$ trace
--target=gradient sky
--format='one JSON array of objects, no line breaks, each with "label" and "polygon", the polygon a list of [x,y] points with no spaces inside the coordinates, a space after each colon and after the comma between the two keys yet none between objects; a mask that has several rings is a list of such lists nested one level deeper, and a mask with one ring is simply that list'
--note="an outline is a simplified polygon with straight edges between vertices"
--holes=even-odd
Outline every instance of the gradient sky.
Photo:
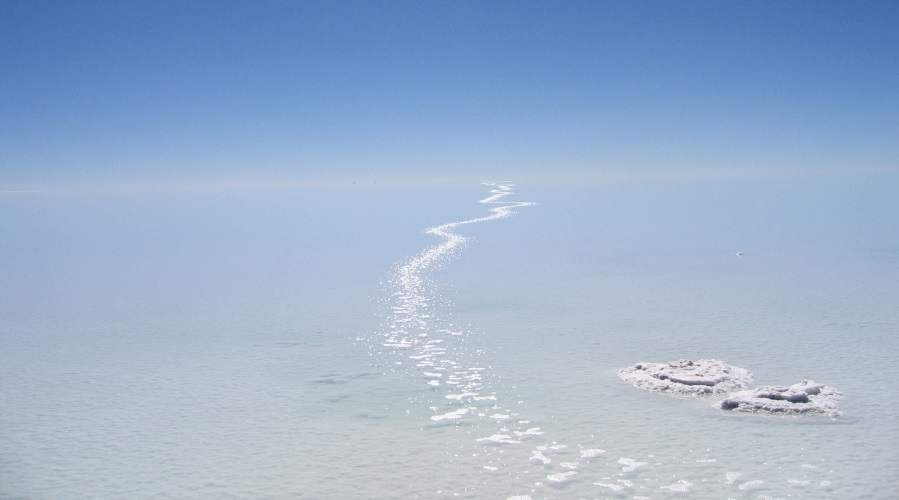
[{"label": "gradient sky", "polygon": [[72,2],[3,0],[0,4],[0,190],[35,189],[71,182],[276,178],[445,176],[644,169],[896,171],[899,163],[899,3],[891,1],[732,2],[728,1],[411,2],[111,1]]}]

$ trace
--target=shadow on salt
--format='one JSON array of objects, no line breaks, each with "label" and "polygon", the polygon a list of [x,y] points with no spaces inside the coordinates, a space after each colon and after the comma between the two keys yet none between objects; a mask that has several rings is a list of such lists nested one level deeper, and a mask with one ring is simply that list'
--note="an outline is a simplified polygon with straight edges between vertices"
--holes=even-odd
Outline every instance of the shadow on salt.
[{"label": "shadow on salt", "polygon": [[843,398],[840,392],[830,387],[806,379],[801,382],[790,386],[775,386],[763,385],[754,389],[737,392],[729,395],[720,405],[721,409],[741,412],[790,415],[820,415],[832,417],[837,417],[843,415],[838,409],[838,401]]}]

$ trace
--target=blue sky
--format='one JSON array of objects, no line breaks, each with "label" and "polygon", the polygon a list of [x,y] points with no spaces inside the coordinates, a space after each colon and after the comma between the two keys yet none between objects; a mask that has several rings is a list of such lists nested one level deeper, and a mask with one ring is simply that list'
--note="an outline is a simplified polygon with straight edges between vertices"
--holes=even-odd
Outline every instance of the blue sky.
[{"label": "blue sky", "polygon": [[899,168],[899,2],[707,2],[703,1],[569,2],[236,2],[232,1],[58,2],[6,0],[0,5],[0,189],[25,189],[70,182],[189,179],[447,176],[541,174],[562,171],[645,170],[884,171]]}]

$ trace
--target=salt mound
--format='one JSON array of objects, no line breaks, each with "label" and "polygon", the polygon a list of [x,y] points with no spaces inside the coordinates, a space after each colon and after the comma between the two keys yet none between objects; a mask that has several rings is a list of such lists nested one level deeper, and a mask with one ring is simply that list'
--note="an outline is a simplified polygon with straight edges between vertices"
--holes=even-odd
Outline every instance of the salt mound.
[{"label": "salt mound", "polygon": [[737,392],[730,395],[719,404],[721,409],[745,412],[796,415],[815,414],[835,417],[842,414],[837,407],[838,400],[842,398],[842,393],[832,388],[807,379],[788,387],[782,386],[760,386],[754,389]]},{"label": "salt mound", "polygon": [[618,377],[640,389],[667,393],[677,396],[707,396],[720,395],[735,390],[745,388],[752,380],[751,372],[743,368],[731,366],[714,359],[704,359],[696,361],[681,359],[670,363],[648,363],[642,362],[618,371]]}]

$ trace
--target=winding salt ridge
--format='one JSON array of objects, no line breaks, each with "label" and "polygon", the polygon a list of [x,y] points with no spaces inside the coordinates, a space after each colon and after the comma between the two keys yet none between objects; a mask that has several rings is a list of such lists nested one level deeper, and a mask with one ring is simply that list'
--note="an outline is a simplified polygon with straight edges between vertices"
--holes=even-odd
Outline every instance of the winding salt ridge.
[{"label": "winding salt ridge", "polygon": [[412,364],[413,371],[434,391],[434,396],[429,402],[431,426],[459,425],[465,422],[479,421],[478,430],[482,435],[473,440],[481,447],[475,455],[482,461],[482,470],[492,474],[501,474],[508,469],[508,447],[526,446],[521,454],[511,454],[526,467],[543,466],[543,471],[530,488],[566,483],[578,475],[577,468],[603,454],[605,450],[576,448],[547,439],[542,428],[520,414],[516,404],[505,402],[494,385],[486,367],[480,366],[464,341],[468,333],[451,323],[445,323],[432,312],[433,306],[441,301],[432,291],[426,279],[427,273],[445,262],[469,242],[469,238],[454,231],[461,226],[506,218],[516,213],[516,209],[533,205],[535,203],[505,201],[513,192],[513,184],[506,182],[484,182],[491,188],[490,195],[479,202],[492,205],[487,216],[439,225],[428,229],[426,233],[441,237],[443,241],[398,266],[391,284],[392,291],[391,312],[379,345],[390,352],[401,354],[401,360],[394,363],[399,366]]},{"label": "winding salt ridge", "polygon": [[[461,226],[505,218],[516,213],[516,209],[534,204],[530,202],[511,202],[502,200],[513,194],[513,184],[506,182],[484,182],[491,187],[490,195],[479,202],[496,206],[489,209],[490,215],[473,219],[443,224],[427,229],[426,233],[444,238],[442,242],[424,251],[398,267],[392,283],[394,300],[381,345],[387,348],[406,352],[406,361],[412,363],[429,386],[443,395],[443,404],[430,407],[434,413],[430,418],[433,423],[456,421],[466,417],[483,419],[504,423],[518,414],[498,406],[496,392],[484,380],[485,367],[472,365],[463,342],[465,333],[451,324],[444,325],[429,311],[437,299],[427,286],[425,275],[447,259],[469,242],[469,238],[453,231]],[[540,434],[539,428],[527,427],[525,421],[515,421],[513,425],[500,425],[499,432],[478,439],[479,442],[510,444],[519,443],[526,437]]]}]

